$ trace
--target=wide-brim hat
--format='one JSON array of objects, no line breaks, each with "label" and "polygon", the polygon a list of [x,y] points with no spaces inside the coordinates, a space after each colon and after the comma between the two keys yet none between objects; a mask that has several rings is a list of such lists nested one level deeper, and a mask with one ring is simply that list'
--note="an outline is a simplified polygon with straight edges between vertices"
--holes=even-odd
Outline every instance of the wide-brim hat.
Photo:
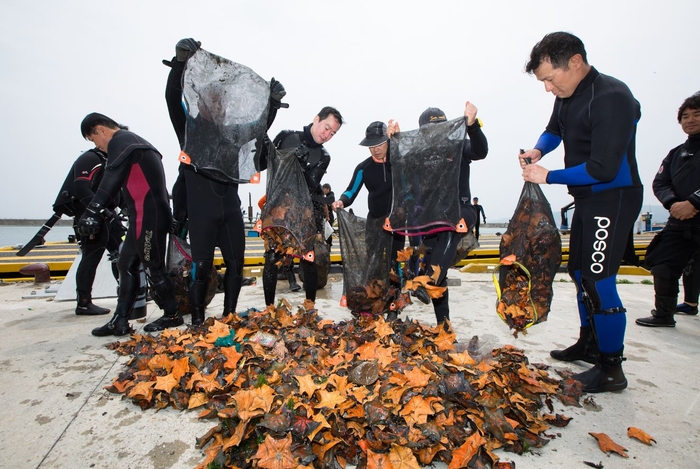
[{"label": "wide-brim hat", "polygon": [[388,141],[388,137],[386,135],[387,125],[380,121],[375,121],[368,126],[366,130],[366,137],[358,144],[363,146],[372,147],[376,146]]}]

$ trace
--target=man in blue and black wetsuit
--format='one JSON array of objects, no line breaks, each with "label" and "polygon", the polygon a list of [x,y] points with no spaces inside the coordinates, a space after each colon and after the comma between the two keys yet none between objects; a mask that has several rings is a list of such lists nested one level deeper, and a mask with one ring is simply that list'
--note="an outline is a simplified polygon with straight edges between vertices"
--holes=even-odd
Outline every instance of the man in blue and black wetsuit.
[{"label": "man in blue and black wetsuit", "polygon": [[[118,260],[119,274],[119,294],[113,318],[105,325],[92,331],[94,336],[125,335],[130,332],[128,321],[129,315],[140,288],[140,263],[146,268],[151,283],[153,298],[165,314],[157,322],[174,328],[184,323],[178,312],[178,305],[174,295],[174,287],[165,267],[166,239],[172,220],[161,155],[151,144],[108,117],[97,113],[91,113],[84,118],[81,124],[82,136],[108,155],[103,178],[92,199],[76,225],[82,236],[96,235],[102,228],[104,219],[109,219],[112,213],[107,209],[121,194],[125,199],[129,217],[129,225]],[[150,332],[148,325],[143,329]]]},{"label": "man in blue and black wetsuit", "polygon": [[[525,71],[536,76],[556,98],[550,121],[534,148],[519,155],[524,180],[541,184],[566,184],[575,202],[575,211],[572,218],[568,270],[577,287],[578,308],[581,326],[579,340],[567,349],[551,351],[552,358],[565,361],[583,360],[595,364],[594,368],[573,377],[581,382],[585,392],[617,391],[627,388],[627,381],[622,370],[623,350],[626,321],[625,309],[617,292],[616,277],[630,233],[641,209],[643,188],[639,177],[635,153],[635,138],[637,123],[641,116],[640,105],[624,83],[612,77],[601,74],[587,62],[586,52],[582,41],[571,33],[555,32],[546,35],[533,49]],[[563,142],[565,152],[565,169],[550,171],[535,163]]]}]

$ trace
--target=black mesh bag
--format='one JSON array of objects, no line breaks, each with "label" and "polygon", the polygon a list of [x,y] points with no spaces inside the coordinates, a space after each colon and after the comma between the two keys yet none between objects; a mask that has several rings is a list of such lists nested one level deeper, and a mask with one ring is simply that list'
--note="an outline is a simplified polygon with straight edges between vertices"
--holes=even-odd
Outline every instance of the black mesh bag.
[{"label": "black mesh bag", "polygon": [[498,294],[497,311],[499,315],[516,333],[535,324],[546,321],[553,296],[552,282],[561,262],[561,239],[549,203],[538,184],[526,182],[523,187],[517,207],[500,242],[500,252],[501,264],[494,274],[494,280]]},{"label": "black mesh bag", "polygon": [[191,165],[211,179],[224,183],[243,183],[259,181],[259,154],[265,139],[269,107],[270,84],[248,67],[199,49],[188,61],[183,76],[183,102],[187,116],[185,142],[179,161]]},{"label": "black mesh bag", "polygon": [[[193,279],[192,272],[192,262],[191,249],[187,241],[174,235],[170,235],[166,261],[166,268],[168,273],[172,278],[175,290],[174,294],[178,304],[178,311],[180,315],[189,314],[189,290]],[[205,305],[208,305],[212,300],[217,292],[218,278],[218,272],[213,265],[209,280],[208,287],[205,296]]]},{"label": "black mesh bag", "polygon": [[445,231],[467,232],[467,227],[460,215],[459,196],[459,179],[462,150],[466,133],[465,119],[463,118],[427,125],[415,130],[399,133],[393,136],[390,141],[393,192],[392,209],[384,228],[407,236],[425,235]]},{"label": "black mesh bag", "polygon": [[341,209],[337,211],[341,255],[343,260],[344,292],[341,304],[348,307],[354,313],[362,312],[377,315],[387,312],[397,305],[394,301],[400,292],[398,286],[392,286],[389,281],[390,264],[391,260],[390,251],[392,238],[383,228],[383,223],[381,219],[364,219]]},{"label": "black mesh bag", "polygon": [[311,262],[315,261],[314,244],[316,237],[316,225],[313,206],[310,193],[299,163],[294,153],[295,149],[281,150],[272,150],[269,155],[269,160],[267,190],[267,199],[261,213],[258,228],[265,243],[266,250],[272,250],[281,255],[298,257]]}]

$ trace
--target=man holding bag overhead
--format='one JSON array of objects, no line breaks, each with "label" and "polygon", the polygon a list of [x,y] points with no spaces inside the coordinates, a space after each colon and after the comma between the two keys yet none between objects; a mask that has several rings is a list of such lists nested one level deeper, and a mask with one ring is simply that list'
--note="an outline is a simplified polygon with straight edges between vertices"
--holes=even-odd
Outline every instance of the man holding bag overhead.
[{"label": "man holding bag overhead", "polygon": [[[549,123],[533,149],[518,155],[525,181],[541,184],[566,184],[575,201],[575,211],[572,218],[568,270],[577,287],[578,308],[581,326],[579,340],[567,349],[551,351],[552,358],[565,361],[583,360],[595,364],[594,368],[574,376],[587,392],[620,391],[628,386],[622,369],[624,337],[626,324],[626,311],[616,290],[616,277],[628,239],[641,208],[643,187],[639,177],[635,155],[635,137],[637,123],[641,116],[640,105],[623,82],[600,73],[588,63],[584,45],[578,37],[566,32],[555,32],[546,35],[532,50],[525,71],[536,76],[556,98]],[[565,152],[565,169],[550,171],[537,164],[543,156],[555,149],[563,141]],[[533,164],[525,164],[528,158]]]}]

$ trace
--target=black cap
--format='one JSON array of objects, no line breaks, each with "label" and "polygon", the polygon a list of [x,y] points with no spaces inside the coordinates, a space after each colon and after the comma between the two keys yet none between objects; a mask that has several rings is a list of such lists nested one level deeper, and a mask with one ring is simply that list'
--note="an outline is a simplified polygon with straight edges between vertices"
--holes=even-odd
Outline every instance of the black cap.
[{"label": "black cap", "polygon": [[426,124],[432,123],[443,122],[447,120],[444,112],[438,108],[430,107],[425,110],[419,117],[419,128]]},{"label": "black cap", "polygon": [[358,144],[363,146],[372,147],[376,146],[388,141],[388,137],[386,136],[387,126],[383,122],[379,121],[375,121],[368,126],[366,130],[366,137]]}]

